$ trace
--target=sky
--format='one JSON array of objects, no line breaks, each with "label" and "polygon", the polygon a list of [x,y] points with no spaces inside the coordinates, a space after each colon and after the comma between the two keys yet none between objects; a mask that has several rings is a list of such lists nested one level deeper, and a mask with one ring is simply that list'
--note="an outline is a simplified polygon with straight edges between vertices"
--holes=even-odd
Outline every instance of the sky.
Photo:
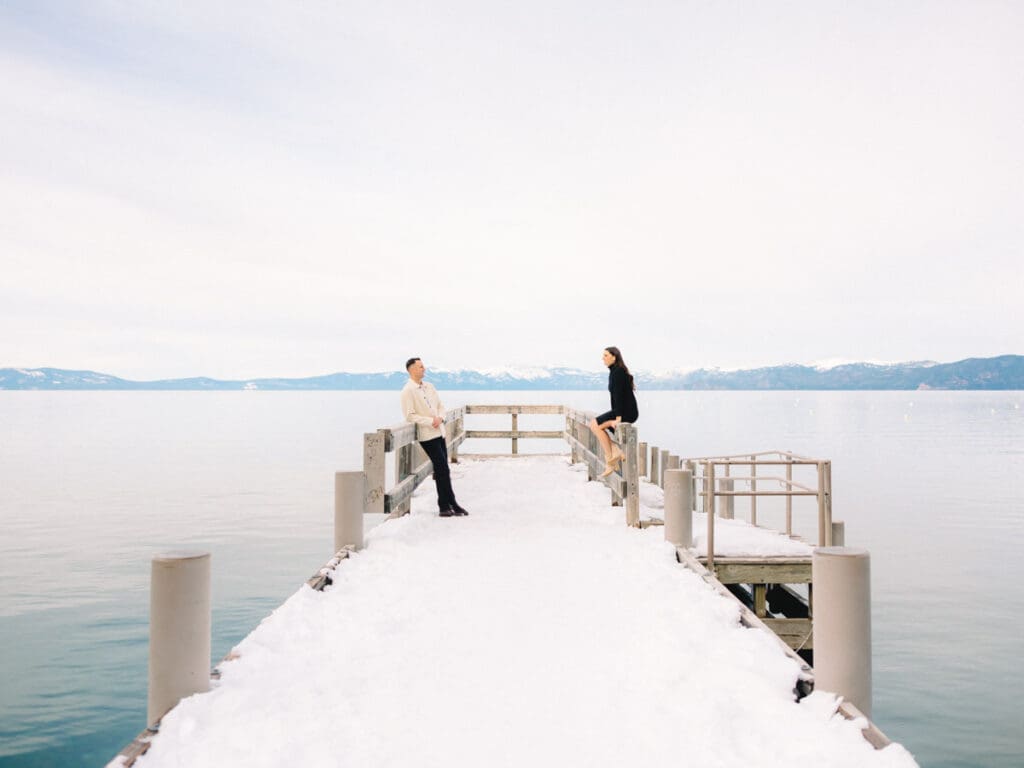
[{"label": "sky", "polygon": [[0,366],[89,369],[139,379],[200,375],[241,378],[399,369],[414,354],[433,367],[570,366],[601,370],[601,348],[615,344],[634,370],[746,366],[830,360],[948,360],[1024,352],[1024,326],[1018,312],[1024,287],[1024,4],[1009,2],[454,2],[32,2],[0,3]]}]

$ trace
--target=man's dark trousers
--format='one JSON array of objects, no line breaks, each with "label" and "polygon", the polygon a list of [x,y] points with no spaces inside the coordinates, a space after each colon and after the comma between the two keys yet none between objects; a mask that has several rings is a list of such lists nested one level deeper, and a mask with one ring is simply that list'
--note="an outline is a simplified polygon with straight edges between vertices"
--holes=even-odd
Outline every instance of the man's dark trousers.
[{"label": "man's dark trousers", "polygon": [[428,455],[433,465],[433,473],[437,491],[439,509],[443,511],[454,507],[456,502],[451,483],[447,449],[443,436],[426,441],[419,442],[421,446]]}]

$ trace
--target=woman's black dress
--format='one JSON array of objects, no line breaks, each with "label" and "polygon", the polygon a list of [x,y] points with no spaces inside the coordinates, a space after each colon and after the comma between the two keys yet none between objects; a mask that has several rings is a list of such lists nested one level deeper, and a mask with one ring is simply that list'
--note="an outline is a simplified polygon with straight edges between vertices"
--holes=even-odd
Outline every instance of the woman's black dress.
[{"label": "woman's black dress", "polygon": [[627,374],[623,368],[614,365],[609,367],[609,382],[608,386],[611,397],[611,410],[596,417],[598,424],[613,420],[619,416],[623,422],[634,423],[638,418],[638,407],[633,389],[631,377]]}]

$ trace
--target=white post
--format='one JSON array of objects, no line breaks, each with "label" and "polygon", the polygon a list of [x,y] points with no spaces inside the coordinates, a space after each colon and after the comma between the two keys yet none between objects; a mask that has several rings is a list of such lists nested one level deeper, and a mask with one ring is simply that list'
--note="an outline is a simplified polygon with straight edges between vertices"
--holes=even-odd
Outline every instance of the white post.
[{"label": "white post", "polygon": [[841,547],[845,546],[845,525],[844,521],[832,520],[832,546]]},{"label": "white post", "polygon": [[[724,519],[734,519],[735,515],[735,496],[722,496],[723,502],[720,508],[719,516]],[[728,493],[733,491],[735,482],[732,478],[724,477],[719,480],[719,490]]]},{"label": "white post", "polygon": [[154,556],[151,567],[151,590],[148,699],[147,720],[151,725],[159,720],[184,697],[209,690],[211,638],[210,554],[206,552],[173,552]]},{"label": "white post", "polygon": [[668,458],[670,453],[668,449],[661,449],[659,459],[659,472],[657,478],[657,484],[664,490],[664,473],[668,466]]},{"label": "white post", "polygon": [[822,547],[814,550],[812,561],[813,602],[812,611],[815,681],[816,689],[833,692],[850,701],[870,719],[872,699],[871,618],[870,597],[870,556],[866,550],[842,547]]},{"label": "white post", "polygon": [[680,547],[691,547],[693,538],[692,529],[692,490],[693,472],[686,470],[672,469],[665,472],[664,511],[664,532],[665,540]]},{"label": "white post", "polygon": [[366,509],[367,481],[365,472],[348,471],[335,473],[335,509],[334,548],[335,552],[347,547],[352,547],[358,550],[363,548],[363,516]]}]

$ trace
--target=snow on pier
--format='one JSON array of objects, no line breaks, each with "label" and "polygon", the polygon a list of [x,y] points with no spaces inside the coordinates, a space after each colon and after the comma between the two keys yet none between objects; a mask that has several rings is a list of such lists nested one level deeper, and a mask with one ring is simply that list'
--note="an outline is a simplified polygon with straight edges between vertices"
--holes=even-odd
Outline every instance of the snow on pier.
[{"label": "snow on pier", "polygon": [[[798,667],[765,632],[740,627],[738,607],[680,564],[658,526],[641,530],[622,526],[622,508],[609,507],[606,487],[586,481],[586,468],[559,457],[466,459],[451,468],[456,492],[470,517],[438,518],[431,481],[413,496],[412,513],[369,531],[365,549],[339,564],[332,585],[321,593],[304,586],[237,647],[238,659],[220,665],[221,678],[210,692],[183,699],[161,722],[159,734],[136,766],[303,766],[661,766],[695,764],[715,766],[915,766],[913,758],[897,743],[876,751],[861,735],[862,722],[836,715],[836,698],[822,691],[795,701]],[[762,554],[810,554],[807,545],[738,524],[721,527],[715,548]],[[661,490],[645,483],[641,495],[642,514],[657,511]]]}]

